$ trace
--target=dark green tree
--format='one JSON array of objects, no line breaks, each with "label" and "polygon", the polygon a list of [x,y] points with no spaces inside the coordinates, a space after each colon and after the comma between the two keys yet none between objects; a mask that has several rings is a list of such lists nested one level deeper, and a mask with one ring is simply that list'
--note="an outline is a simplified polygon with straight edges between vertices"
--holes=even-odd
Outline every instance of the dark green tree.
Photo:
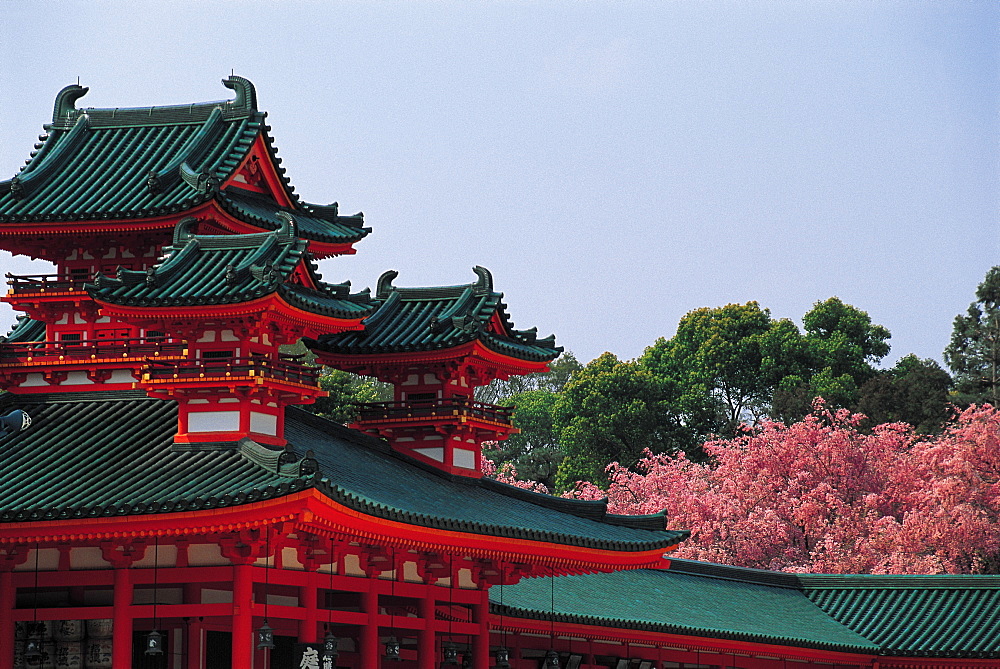
[{"label": "dark green tree", "polygon": [[824,301],[818,302],[803,317],[806,344],[811,358],[811,366],[816,373],[829,369],[828,379],[838,379],[848,375],[856,388],[876,374],[875,366],[890,350],[889,340],[891,335],[887,328],[873,323],[867,313],[843,302],[837,297],[832,297]]},{"label": "dark green tree", "polygon": [[775,386],[770,413],[771,417],[789,423],[800,420],[810,412],[814,398],[822,397],[830,407],[856,408],[859,398],[859,389],[879,373],[875,365],[889,352],[890,332],[883,326],[872,323],[869,314],[835,297],[818,302],[803,317],[804,330],[796,371],[781,379]]},{"label": "dark green tree", "polygon": [[638,363],[621,361],[611,353],[604,353],[575,374],[560,394],[554,409],[554,426],[559,435],[559,443],[565,455],[558,469],[555,484],[557,490],[569,489],[578,480],[588,480],[600,485],[607,484],[604,467],[614,460],[628,467],[635,463],[646,448],[658,453],[693,447],[691,435],[675,408],[678,397],[676,385],[668,378],[658,376]]},{"label": "dark green tree", "polygon": [[995,266],[988,271],[984,280],[976,289],[976,299],[969,307],[965,315],[959,315],[955,318],[951,340],[944,352],[945,362],[953,372],[957,391],[956,404],[987,403],[1000,407],[1000,266]]},{"label": "dark green tree", "polygon": [[684,415],[686,424],[703,440],[713,434],[733,436],[742,422],[755,422],[768,413],[775,389],[787,376],[806,373],[808,366],[801,334],[790,320],[772,320],[768,309],[762,309],[755,301],[715,308],[702,308],[690,312],[681,319],[674,337],[668,340],[662,338],[646,350],[640,360],[641,364],[659,377],[672,380],[680,390],[677,407]]},{"label": "dark green tree", "polygon": [[345,371],[334,369],[328,369],[319,377],[319,384],[322,389],[328,392],[328,396],[319,398],[313,404],[303,405],[304,409],[339,423],[348,423],[355,419],[357,414],[353,404],[367,402],[386,401],[392,399],[392,386],[372,378],[359,376]]},{"label": "dark green tree", "polygon": [[561,391],[573,374],[584,368],[571,351],[565,351],[555,360],[549,363],[549,371],[517,376],[513,376],[506,380],[496,380],[488,385],[476,389],[475,396],[478,401],[504,405],[513,404],[510,398],[528,391],[541,390],[555,393]]},{"label": "dark green tree", "polygon": [[859,399],[855,410],[868,416],[868,426],[892,422],[907,422],[919,433],[938,433],[949,417],[949,393],[952,383],[950,375],[933,359],[921,359],[911,354],[900,359],[893,368],[881,371],[865,383],[859,390]]},{"label": "dark green tree", "polygon": [[494,461],[498,467],[508,463],[514,466],[519,478],[541,482],[551,489],[554,487],[556,471],[565,455],[559,445],[559,435],[554,425],[553,412],[559,397],[557,393],[547,390],[530,390],[506,398],[505,402],[514,405],[513,424],[521,431],[503,441],[495,442],[489,447],[484,448],[484,456]]}]

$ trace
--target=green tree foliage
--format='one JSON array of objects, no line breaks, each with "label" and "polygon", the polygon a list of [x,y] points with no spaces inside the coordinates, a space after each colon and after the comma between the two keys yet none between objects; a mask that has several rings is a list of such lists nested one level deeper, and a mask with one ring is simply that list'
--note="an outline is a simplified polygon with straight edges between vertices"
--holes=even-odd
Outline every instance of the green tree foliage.
[{"label": "green tree foliage", "polygon": [[678,397],[676,385],[670,379],[656,375],[638,363],[621,361],[611,353],[604,353],[573,376],[560,394],[553,411],[555,428],[559,434],[559,443],[566,456],[559,466],[555,483],[558,490],[570,489],[578,479],[606,483],[605,467],[609,462],[635,463],[647,448],[656,453],[669,452],[692,445],[691,435],[675,408]]},{"label": "green tree foliage", "polygon": [[499,470],[506,464],[511,464],[519,477],[542,483],[551,490],[554,486],[556,470],[565,456],[559,444],[559,434],[553,422],[553,411],[559,396],[556,392],[541,389],[522,392],[505,399],[505,403],[514,405],[513,424],[521,431],[503,441],[495,442],[490,446],[484,445],[484,456],[495,462]]},{"label": "green tree foliage", "polygon": [[922,360],[911,354],[900,359],[892,369],[881,371],[869,380],[860,388],[856,411],[867,416],[866,426],[870,427],[884,423],[905,422],[914,427],[918,434],[937,433],[949,418],[949,393],[952,383],[950,375],[933,359]]},{"label": "green tree foliage", "polygon": [[806,342],[813,369],[818,373],[827,370],[829,379],[849,377],[857,388],[877,373],[874,366],[891,350],[888,341],[891,335],[885,327],[873,323],[868,313],[842,302],[838,297],[832,297],[824,301],[816,303],[812,309],[803,316],[803,323]]},{"label": "green tree foliage", "polygon": [[392,400],[391,385],[380,382],[372,378],[359,376],[342,370],[330,369],[319,377],[319,386],[330,394],[326,397],[319,398],[312,404],[303,406],[304,409],[339,423],[349,423],[357,417],[352,404],[356,403]]},{"label": "green tree foliage", "polygon": [[679,407],[685,416],[686,422],[702,439],[713,433],[734,434],[742,421],[756,422],[768,412],[775,387],[785,377],[805,371],[802,338],[795,325],[787,320],[773,321],[767,309],[761,309],[756,301],[741,305],[732,304],[716,308],[701,308],[688,313],[680,320],[675,336],[668,340],[662,338],[646,350],[640,361],[643,366],[662,378],[672,379],[680,388]]},{"label": "green tree foliage", "polygon": [[775,386],[770,412],[771,417],[789,423],[800,420],[810,413],[814,397],[823,397],[829,407],[857,407],[860,388],[879,373],[875,365],[891,350],[888,341],[891,336],[887,328],[873,323],[867,313],[834,297],[823,301],[818,302],[803,317],[804,332],[798,352],[798,361]]},{"label": "green tree foliage", "polygon": [[995,266],[988,271],[984,280],[977,288],[976,299],[969,307],[966,315],[959,315],[955,318],[951,341],[944,352],[945,361],[953,372],[958,393],[956,400],[961,404],[988,403],[1000,407],[1000,266]]},{"label": "green tree foliage", "polygon": [[571,377],[583,367],[571,351],[565,351],[555,360],[549,363],[549,371],[517,376],[513,376],[506,380],[496,380],[488,385],[476,389],[475,394],[477,401],[502,405],[514,404],[513,397],[526,392],[540,390],[556,393],[562,390]]}]

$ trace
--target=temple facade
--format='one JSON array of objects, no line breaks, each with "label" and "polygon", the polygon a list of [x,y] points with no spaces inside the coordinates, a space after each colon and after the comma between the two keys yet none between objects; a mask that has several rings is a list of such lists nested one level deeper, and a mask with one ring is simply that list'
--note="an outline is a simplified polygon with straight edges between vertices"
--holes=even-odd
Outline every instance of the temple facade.
[{"label": "temple facade", "polygon": [[[689,531],[667,528],[665,516],[610,515],[606,502],[568,500],[525,491],[482,476],[481,444],[511,435],[511,408],[475,401],[474,389],[496,380],[545,370],[561,349],[534,329],[517,330],[487,268],[475,267],[468,283],[433,287],[397,286],[393,270],[381,275],[374,290],[324,282],[315,261],[347,254],[370,233],[362,214],[341,215],[337,204],[312,204],[299,199],[285,174],[251,83],[236,75],[223,80],[233,99],[165,107],[97,109],[76,106],[88,89],[70,85],[57,95],[52,117],[20,172],[0,185],[0,248],[54,264],[48,275],[11,276],[6,300],[20,315],[0,349],[0,623],[0,668],[282,669],[491,667],[597,669],[786,669],[791,666],[884,667],[995,667],[1000,657],[1000,577],[793,576],[668,558]],[[318,397],[321,365],[374,377],[393,386],[392,400],[361,405],[351,425],[336,424],[304,409]],[[309,355],[287,352],[304,341]]]}]

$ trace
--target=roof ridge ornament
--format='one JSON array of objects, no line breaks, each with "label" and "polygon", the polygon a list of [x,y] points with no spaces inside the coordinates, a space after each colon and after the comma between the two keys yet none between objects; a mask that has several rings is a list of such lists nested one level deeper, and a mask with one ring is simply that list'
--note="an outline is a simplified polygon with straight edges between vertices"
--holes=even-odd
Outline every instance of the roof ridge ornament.
[{"label": "roof ridge ornament", "polygon": [[476,265],[478,266],[473,267],[473,272],[477,275],[478,279],[476,283],[473,286],[474,293],[477,295],[481,295],[488,294],[493,292],[493,280],[491,272],[486,268]]},{"label": "roof ridge ornament", "polygon": [[189,216],[182,219],[176,224],[173,237],[172,244],[175,249],[179,249],[188,241],[194,238],[194,225],[198,223],[198,218]]},{"label": "roof ridge ornament", "polygon": [[381,275],[378,280],[376,290],[376,299],[387,299],[391,291],[392,292],[396,290],[392,283],[398,276],[399,272],[395,270],[388,270]]},{"label": "roof ridge ornament", "polygon": [[287,239],[293,239],[298,237],[297,223],[294,217],[291,213],[284,211],[278,211],[276,217],[282,221],[281,227],[276,232],[276,234]]},{"label": "roof ridge ornament", "polygon": [[76,111],[75,101],[87,94],[89,87],[84,87],[77,84],[72,84],[65,87],[57,94],[54,105],[53,114],[53,122],[66,121],[73,111]]},{"label": "roof ridge ornament", "polygon": [[220,81],[224,86],[234,91],[236,96],[230,104],[235,107],[241,107],[251,111],[257,111],[257,103],[255,87],[249,80],[243,77],[234,74]]}]

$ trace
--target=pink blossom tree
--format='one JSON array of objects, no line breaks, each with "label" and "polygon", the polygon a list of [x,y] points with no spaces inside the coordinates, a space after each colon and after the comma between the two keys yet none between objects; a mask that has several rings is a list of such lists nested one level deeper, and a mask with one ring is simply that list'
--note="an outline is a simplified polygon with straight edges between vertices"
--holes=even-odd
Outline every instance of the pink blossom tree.
[{"label": "pink blossom tree", "polygon": [[765,423],[734,439],[709,442],[704,446],[712,461],[701,465],[679,455],[656,455],[648,452],[633,470],[613,463],[608,468],[610,486],[606,492],[589,483],[579,483],[568,495],[589,500],[607,496],[613,513],[652,513],[666,508],[670,527],[692,529],[692,537],[673,554],[680,557],[774,570],[838,573],[993,573],[1000,570],[1000,412],[989,406],[973,407],[960,413],[939,437],[919,436],[906,424],[885,424],[868,433],[858,429],[863,416],[842,410],[832,414],[819,400],[812,415],[795,424]]}]

